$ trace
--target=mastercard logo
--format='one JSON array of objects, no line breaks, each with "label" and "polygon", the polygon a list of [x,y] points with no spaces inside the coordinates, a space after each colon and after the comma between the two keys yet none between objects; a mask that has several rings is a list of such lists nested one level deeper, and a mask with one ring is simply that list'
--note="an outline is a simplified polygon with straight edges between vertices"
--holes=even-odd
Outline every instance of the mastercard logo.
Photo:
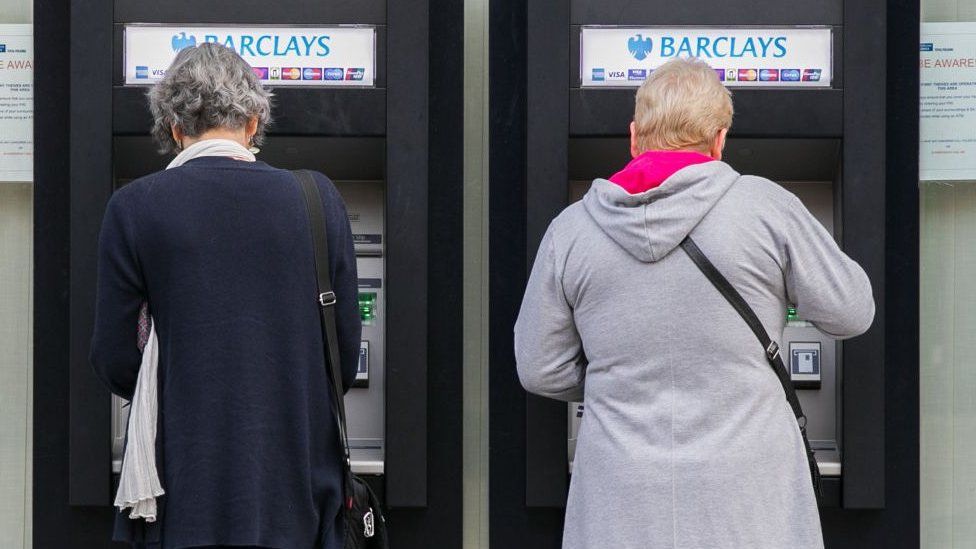
[{"label": "mastercard logo", "polygon": [[755,69],[738,69],[738,81],[756,81],[758,78],[758,71]]},{"label": "mastercard logo", "polygon": [[302,80],[302,72],[300,68],[283,68],[281,74],[282,80]]}]

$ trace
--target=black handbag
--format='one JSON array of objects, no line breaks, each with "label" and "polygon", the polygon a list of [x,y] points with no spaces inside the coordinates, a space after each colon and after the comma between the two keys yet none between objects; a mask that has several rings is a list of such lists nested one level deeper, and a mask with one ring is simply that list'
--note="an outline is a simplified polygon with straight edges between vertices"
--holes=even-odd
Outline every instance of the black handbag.
[{"label": "black handbag", "polygon": [[822,484],[820,471],[806,432],[806,417],[803,412],[790,376],[782,360],[779,344],[771,339],[758,317],[742,296],[711,262],[689,235],[682,241],[681,246],[700,270],[746,322],[764,348],[767,360],[779,380],[798,423],[805,449],[813,487],[818,503],[822,500]]},{"label": "black handbag", "polygon": [[378,499],[366,482],[352,473],[341,377],[335,314],[336,296],[332,289],[329,265],[329,252],[326,227],[319,189],[311,173],[302,170],[293,172],[302,189],[308,215],[314,252],[314,264],[316,273],[320,322],[325,352],[325,365],[333,390],[333,412],[336,418],[343,455],[344,497],[342,508],[344,528],[344,549],[388,549],[388,540],[384,516]]}]

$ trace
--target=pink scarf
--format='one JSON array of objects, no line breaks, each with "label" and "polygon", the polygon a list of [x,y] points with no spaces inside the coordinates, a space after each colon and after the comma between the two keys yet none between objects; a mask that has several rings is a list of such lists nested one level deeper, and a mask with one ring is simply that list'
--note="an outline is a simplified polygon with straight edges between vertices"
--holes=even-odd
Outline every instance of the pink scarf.
[{"label": "pink scarf", "polygon": [[609,178],[610,181],[618,185],[631,194],[638,194],[660,186],[671,176],[678,171],[686,167],[713,161],[714,159],[698,152],[665,150],[667,151],[648,151],[634,158],[626,167]]}]

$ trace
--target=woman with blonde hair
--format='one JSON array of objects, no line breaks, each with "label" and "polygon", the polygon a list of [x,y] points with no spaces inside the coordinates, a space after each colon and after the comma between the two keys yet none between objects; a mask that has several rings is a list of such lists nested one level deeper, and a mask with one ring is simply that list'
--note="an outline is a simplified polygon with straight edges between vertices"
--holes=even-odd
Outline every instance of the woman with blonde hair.
[{"label": "woman with blonde hair", "polygon": [[678,58],[655,70],[637,92],[634,120],[630,127],[632,162],[608,179],[596,179],[583,200],[570,206],[552,222],[540,246],[515,329],[515,346],[519,377],[527,391],[555,399],[586,403],[579,435],[564,528],[563,548],[678,548],[821,549],[823,545],[816,499],[801,431],[780,382],[755,334],[681,247],[689,236],[754,310],[769,334],[782,334],[789,304],[823,331],[839,338],[856,336],[870,328],[874,313],[871,285],[863,270],[842,252],[832,238],[796,197],[769,180],[740,174],[720,159],[734,111],[729,93],[706,62]]}]

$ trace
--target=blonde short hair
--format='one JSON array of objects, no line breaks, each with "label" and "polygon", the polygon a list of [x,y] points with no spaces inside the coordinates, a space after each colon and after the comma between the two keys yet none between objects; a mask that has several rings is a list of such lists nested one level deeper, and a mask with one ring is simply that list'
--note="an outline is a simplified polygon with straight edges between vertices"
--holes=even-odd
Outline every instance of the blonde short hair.
[{"label": "blonde short hair", "polygon": [[636,145],[640,152],[651,150],[670,150],[691,149],[705,152],[709,150],[718,132],[731,127],[733,110],[730,91],[718,80],[716,71],[703,61],[695,58],[676,58],[655,70],[637,91],[634,120],[635,124]]}]

